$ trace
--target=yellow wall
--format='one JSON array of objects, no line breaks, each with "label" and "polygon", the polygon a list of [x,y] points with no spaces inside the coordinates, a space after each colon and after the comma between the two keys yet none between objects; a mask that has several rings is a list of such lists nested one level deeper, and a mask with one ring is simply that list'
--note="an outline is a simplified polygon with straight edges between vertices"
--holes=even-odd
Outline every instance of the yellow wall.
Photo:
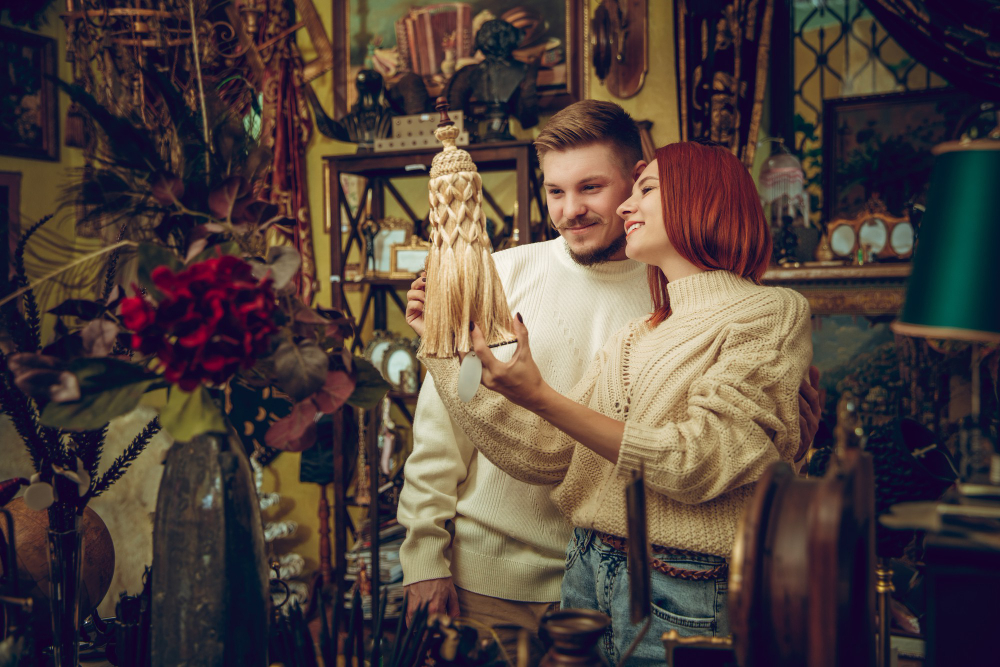
[{"label": "yellow wall", "polygon": [[[623,100],[613,97],[601,83],[594,73],[591,63],[587,63],[591,98],[617,102],[637,120],[651,120],[653,124],[651,131],[654,143],[658,147],[680,139],[674,33],[673,0],[648,0],[648,39],[649,47],[648,60],[649,66],[642,89],[634,97]],[[596,0],[589,0],[591,14],[600,3]]]},{"label": "yellow wall", "polygon": [[[679,139],[675,59],[673,43],[673,4],[671,0],[649,0],[649,68],[642,90],[631,99],[619,100],[610,96],[593,73],[593,68],[587,63],[591,98],[617,101],[638,120],[653,120],[652,135],[657,146]],[[315,568],[319,551],[316,514],[319,492],[317,485],[297,483],[300,454],[285,453],[280,456],[265,474],[265,488],[282,493],[283,501],[273,516],[298,521],[300,528],[297,536],[281,545],[306,557],[308,568]],[[329,239],[324,230],[322,167],[322,156],[353,153],[355,146],[331,140],[315,132],[307,154],[313,237],[320,287],[319,302],[328,305],[330,298],[329,272],[330,268]],[[485,183],[501,206],[510,211],[514,196],[514,180],[511,175],[489,174]],[[396,184],[418,214],[426,210],[426,192],[420,179],[406,179]],[[332,74],[327,73],[312,83],[328,114],[332,112]],[[412,335],[398,310],[390,304],[388,321],[390,329],[408,335]],[[316,6],[327,30],[331,29],[331,8],[329,2],[317,2]],[[306,31],[299,31],[298,41],[307,62],[314,56]],[[348,292],[348,300],[357,315],[360,309],[359,292]],[[531,138],[540,128],[516,133],[522,138]],[[402,214],[389,203],[386,214]],[[586,0],[594,8],[598,3],[593,0]],[[365,332],[370,333],[370,321]]]},{"label": "yellow wall", "polygon": [[[59,118],[60,162],[18,158],[0,155],[0,171],[17,172],[22,173],[21,196],[21,227],[25,228],[47,214],[54,212],[53,204],[59,197],[68,177],[68,169],[83,165],[82,151],[62,145],[65,123],[65,117],[69,102],[65,94],[59,92]],[[55,3],[47,14],[48,23],[35,32],[19,25],[16,29],[40,34],[57,39],[57,74],[64,80],[71,80],[71,71],[66,59],[65,28],[58,16],[60,3]]]},{"label": "yellow wall", "polygon": [[[20,228],[24,230],[46,215],[57,213],[56,206],[73,168],[82,166],[83,158],[81,149],[69,148],[62,144],[69,99],[60,91],[58,100],[59,161],[34,160],[0,155],[0,171],[21,173],[20,210]],[[47,256],[43,259],[28,251],[25,256],[26,269],[30,277],[35,278],[51,270],[58,259],[69,259],[73,246],[89,244],[86,240],[77,240],[74,227],[75,220],[70,213],[59,215],[46,225],[46,238],[60,237],[64,241],[62,257]],[[64,80],[70,80],[72,75],[66,59],[65,28],[59,16],[59,3],[55,3],[46,14],[47,22],[36,31],[20,26],[9,26],[27,32],[34,32],[56,39],[57,75]],[[50,302],[53,297],[51,287],[40,292],[39,296],[43,304]]]}]

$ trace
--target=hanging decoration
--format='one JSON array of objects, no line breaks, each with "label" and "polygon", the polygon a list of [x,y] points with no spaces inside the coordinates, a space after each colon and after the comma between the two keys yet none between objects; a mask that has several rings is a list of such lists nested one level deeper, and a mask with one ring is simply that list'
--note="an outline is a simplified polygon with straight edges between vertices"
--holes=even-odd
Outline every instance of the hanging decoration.
[{"label": "hanging decoration", "polygon": [[774,0],[735,0],[708,3],[691,0],[675,0],[675,16],[681,141],[708,140],[725,145],[749,168],[753,163],[761,117],[769,60]]},{"label": "hanging decoration", "polygon": [[478,323],[490,345],[512,339],[512,321],[504,291],[491,256],[492,250],[486,228],[481,177],[469,153],[454,146],[459,130],[447,116],[448,104],[440,97],[436,108],[441,112],[441,121],[435,135],[445,148],[432,161],[429,181],[431,248],[427,261],[427,291],[425,313],[425,330],[421,346],[422,353],[430,357],[452,357],[457,352],[468,352],[471,348],[470,323]]},{"label": "hanging decoration", "polygon": [[[292,6],[281,0],[247,0],[213,3],[202,0],[162,0],[153,10],[140,0],[66,0],[65,22],[67,51],[74,83],[93,95],[99,103],[119,116],[135,119],[158,138],[159,159],[174,168],[183,158],[184,148],[178,143],[167,102],[156,95],[157,83],[148,78],[161,76],[182,91],[186,105],[196,111],[206,89],[218,97],[231,113],[260,128],[259,142],[272,153],[270,170],[263,180],[263,196],[295,224],[274,231],[297,250],[302,260],[302,273],[295,279],[300,297],[309,304],[315,291],[315,269],[304,155],[312,130],[304,85],[333,66],[332,46],[311,0],[296,0]],[[84,149],[85,164],[92,165],[99,149],[87,116],[74,102],[67,112],[66,143]],[[295,43],[295,31],[305,27],[319,57],[305,64]],[[96,220],[78,226],[78,234],[111,240],[109,234],[118,232]]]}]

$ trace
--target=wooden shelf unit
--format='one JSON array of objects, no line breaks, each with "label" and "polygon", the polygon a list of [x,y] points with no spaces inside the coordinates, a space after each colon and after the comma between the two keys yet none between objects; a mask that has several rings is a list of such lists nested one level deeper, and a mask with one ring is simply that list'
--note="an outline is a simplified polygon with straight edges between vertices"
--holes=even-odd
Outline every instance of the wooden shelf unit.
[{"label": "wooden shelf unit", "polygon": [[[387,326],[387,307],[390,300],[405,314],[405,297],[397,293],[407,291],[412,280],[377,277],[350,279],[346,276],[346,258],[356,243],[360,247],[360,225],[363,221],[363,206],[352,212],[339,179],[343,173],[365,178],[366,184],[359,201],[366,201],[370,189],[372,196],[371,216],[378,221],[384,216],[386,196],[391,196],[413,222],[415,234],[421,235],[425,216],[419,216],[391,182],[395,178],[428,175],[432,159],[440,149],[422,149],[411,151],[330,156],[323,158],[325,227],[330,242],[332,306],[352,316],[343,290],[348,287],[366,291],[361,311],[356,320],[359,332],[352,346],[355,351],[365,346],[360,334],[368,315],[372,316],[374,330],[385,330]],[[531,203],[544,215],[535,151],[530,141],[519,141],[461,147],[470,153],[480,172],[514,171],[516,184],[516,207],[513,214],[504,211],[484,187],[485,205],[502,218],[513,215],[515,243],[522,244],[532,241]],[[325,495],[320,508],[320,547],[323,584],[336,584],[334,603],[339,625],[344,623],[343,605],[346,543],[348,522],[346,489],[349,482],[345,476],[343,438],[353,434],[343,434],[342,418],[333,425],[344,437],[334,437],[334,461],[333,532],[336,547],[332,551],[333,563],[328,562],[331,553],[329,522],[323,518]],[[373,609],[376,614],[381,586],[378,566],[380,557],[378,527],[382,519],[378,501],[379,471],[374,465],[370,475],[369,525],[371,534],[371,575]],[[377,435],[381,411],[376,409],[365,412],[368,462],[378,461]],[[389,391],[389,398],[412,423],[409,407],[416,401],[416,393]],[[349,222],[349,230],[341,232],[342,212]],[[541,224],[536,228],[544,235],[546,227]]]}]

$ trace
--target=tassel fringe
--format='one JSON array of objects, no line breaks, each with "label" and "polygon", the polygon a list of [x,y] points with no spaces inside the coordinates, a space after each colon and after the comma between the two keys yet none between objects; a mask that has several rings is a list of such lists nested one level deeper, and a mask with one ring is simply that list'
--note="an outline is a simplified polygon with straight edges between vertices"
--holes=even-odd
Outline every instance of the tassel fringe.
[{"label": "tassel fringe", "polygon": [[427,262],[427,291],[425,309],[425,331],[420,351],[428,357],[446,358],[471,349],[470,322],[478,323],[491,345],[512,338],[512,319],[503,289],[491,256],[492,251],[485,226],[485,214],[482,208],[482,184],[480,175],[473,171],[460,171],[431,178],[429,185],[431,248]]}]

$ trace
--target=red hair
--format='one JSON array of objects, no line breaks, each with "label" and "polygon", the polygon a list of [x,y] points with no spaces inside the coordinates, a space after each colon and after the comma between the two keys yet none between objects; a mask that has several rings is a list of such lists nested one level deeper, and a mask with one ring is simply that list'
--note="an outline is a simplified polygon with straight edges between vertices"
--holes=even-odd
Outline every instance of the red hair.
[{"label": "red hair", "polygon": [[[771,258],[772,240],[755,184],[746,167],[725,147],[692,142],[681,142],[657,148],[655,155],[658,165],[659,187],[664,223],[668,239],[681,256],[702,270],[726,270],[759,284]],[[658,267],[649,265],[648,279],[654,309],[649,321],[654,326],[665,320],[671,312],[666,277]]]}]

